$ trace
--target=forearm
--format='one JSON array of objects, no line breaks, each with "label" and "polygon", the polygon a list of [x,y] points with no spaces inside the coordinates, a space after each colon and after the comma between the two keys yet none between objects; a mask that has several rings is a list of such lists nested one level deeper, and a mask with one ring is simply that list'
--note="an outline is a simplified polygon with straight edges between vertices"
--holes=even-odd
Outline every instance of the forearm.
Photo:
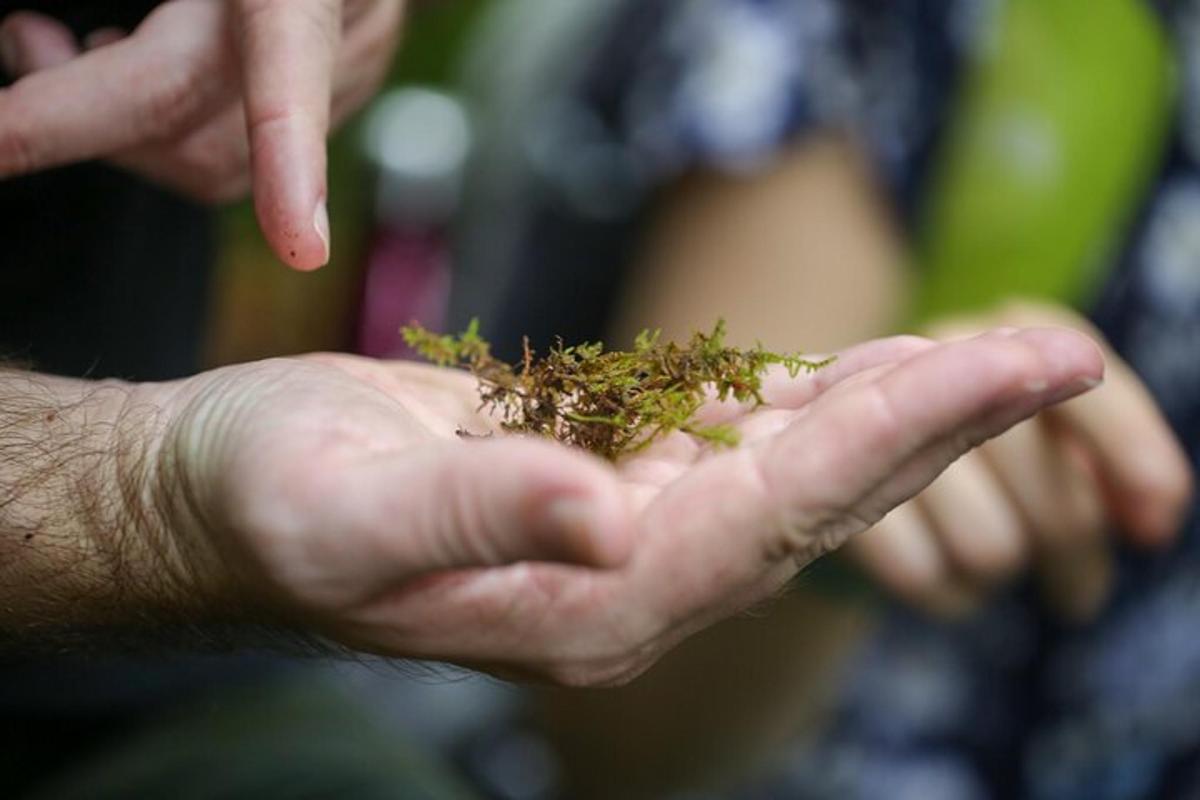
[{"label": "forearm", "polygon": [[116,382],[88,382],[8,370],[0,371],[0,632],[9,647],[55,646],[65,638],[88,629],[142,626],[176,616],[184,602],[178,554],[164,526],[161,511],[160,409],[135,385]]},{"label": "forearm", "polygon": [[905,242],[864,156],[847,139],[830,133],[804,140],[783,153],[770,171],[746,177],[706,173],[692,176],[670,191],[655,215],[618,311],[615,334],[622,341],[644,328],[662,328],[667,338],[686,338],[694,329],[708,329],[716,316],[726,319],[732,338],[786,350],[830,351],[894,332],[905,316],[909,290]]}]

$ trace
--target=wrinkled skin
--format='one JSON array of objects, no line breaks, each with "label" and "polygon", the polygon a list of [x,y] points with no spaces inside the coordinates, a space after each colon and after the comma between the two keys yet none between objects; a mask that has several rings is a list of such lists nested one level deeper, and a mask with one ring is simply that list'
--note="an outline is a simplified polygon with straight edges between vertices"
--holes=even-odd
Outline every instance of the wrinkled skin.
[{"label": "wrinkled skin", "polygon": [[704,414],[740,427],[745,439],[738,449],[712,450],[678,433],[615,467],[558,444],[506,436],[460,439],[457,428],[481,435],[495,427],[478,413],[474,380],[462,372],[334,355],[272,361],[221,370],[178,383],[140,387],[134,401],[159,405],[167,422],[153,449],[164,528],[173,536],[177,579],[184,594],[221,604],[235,597],[244,616],[286,619],[354,649],[398,657],[445,660],[503,675],[573,685],[604,685],[629,681],[685,636],[775,595],[802,567],[871,525],[923,488],[965,451],[1045,407],[1096,386],[1103,372],[1102,355],[1086,337],[1065,330],[1004,330],[950,345],[903,337],[860,345],[814,376],[772,375],[767,382],[768,409],[713,405]]}]

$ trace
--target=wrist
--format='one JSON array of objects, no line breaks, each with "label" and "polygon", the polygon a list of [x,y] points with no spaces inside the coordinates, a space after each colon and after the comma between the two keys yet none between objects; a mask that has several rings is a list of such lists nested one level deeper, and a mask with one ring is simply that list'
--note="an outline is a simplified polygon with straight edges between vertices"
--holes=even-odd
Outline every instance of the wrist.
[{"label": "wrist", "polygon": [[121,626],[143,616],[140,610],[158,577],[146,558],[147,531],[152,519],[144,475],[150,441],[141,433],[146,421],[137,422],[127,410],[138,387],[118,381],[86,382],[11,372],[0,375],[0,422],[6,435],[0,438],[0,594],[0,625],[9,632],[25,631],[29,640],[59,631],[97,627]]},{"label": "wrist", "polygon": [[221,545],[230,526],[224,521],[219,502],[220,434],[225,424],[211,395],[220,394],[220,386],[207,379],[193,379],[171,383],[138,385],[128,394],[117,429],[123,441],[114,451],[125,453],[116,466],[115,482],[123,488],[123,512],[127,542],[115,546],[138,574],[126,576],[133,585],[144,588],[140,596],[129,598],[143,611],[168,624],[229,625],[263,621],[247,588],[251,582],[242,579],[238,560]]}]

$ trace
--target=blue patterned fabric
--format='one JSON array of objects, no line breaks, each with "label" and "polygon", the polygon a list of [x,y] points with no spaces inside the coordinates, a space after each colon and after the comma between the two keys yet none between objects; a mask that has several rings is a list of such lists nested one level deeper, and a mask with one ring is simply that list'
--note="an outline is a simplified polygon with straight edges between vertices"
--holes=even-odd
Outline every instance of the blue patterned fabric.
[{"label": "blue patterned fabric", "polygon": [[[816,746],[796,750],[780,772],[735,794],[740,798],[874,798],[926,800],[1026,797],[1036,800],[1111,800],[1200,797],[1200,535],[1194,510],[1178,547],[1168,554],[1122,553],[1118,591],[1097,624],[1066,629],[1047,618],[1029,593],[1017,590],[969,624],[942,627],[895,608],[858,659],[828,733]],[[751,170],[808,130],[838,128],[858,136],[903,209],[911,210],[921,195],[926,166],[954,94],[964,54],[984,45],[1001,5],[993,0],[638,0],[630,3],[575,99],[570,117],[608,157],[609,169],[596,176],[547,168],[542,180],[561,201],[530,232],[529,240],[546,242],[549,229],[602,229],[618,239],[633,229],[612,221],[634,216],[657,187],[695,165]],[[1200,2],[1175,2],[1161,10],[1175,42],[1183,88],[1170,152],[1092,315],[1111,342],[1145,379],[1193,457],[1200,455]],[[610,196],[615,174],[627,203],[602,210],[571,198]],[[555,255],[530,248],[528,275]]]}]

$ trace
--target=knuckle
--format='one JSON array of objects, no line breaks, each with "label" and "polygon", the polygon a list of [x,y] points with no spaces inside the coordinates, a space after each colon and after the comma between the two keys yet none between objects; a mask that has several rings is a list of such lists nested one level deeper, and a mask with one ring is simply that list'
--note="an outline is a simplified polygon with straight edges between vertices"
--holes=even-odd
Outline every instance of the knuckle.
[{"label": "knuckle", "polygon": [[818,522],[810,519],[795,519],[782,524],[776,547],[767,554],[768,561],[776,562],[789,558],[801,569],[838,549],[855,534],[869,527],[870,520],[859,517],[852,509],[826,512]]},{"label": "knuckle", "polygon": [[176,69],[170,71],[156,88],[147,98],[146,113],[141,120],[143,140],[153,140],[167,136],[185,123],[194,112],[200,97],[198,89],[198,77],[190,72]]},{"label": "knuckle", "polygon": [[859,407],[854,426],[861,430],[864,444],[874,452],[885,453],[894,452],[902,444],[907,432],[902,420],[891,397],[878,383],[868,383],[861,388],[858,395]]}]

